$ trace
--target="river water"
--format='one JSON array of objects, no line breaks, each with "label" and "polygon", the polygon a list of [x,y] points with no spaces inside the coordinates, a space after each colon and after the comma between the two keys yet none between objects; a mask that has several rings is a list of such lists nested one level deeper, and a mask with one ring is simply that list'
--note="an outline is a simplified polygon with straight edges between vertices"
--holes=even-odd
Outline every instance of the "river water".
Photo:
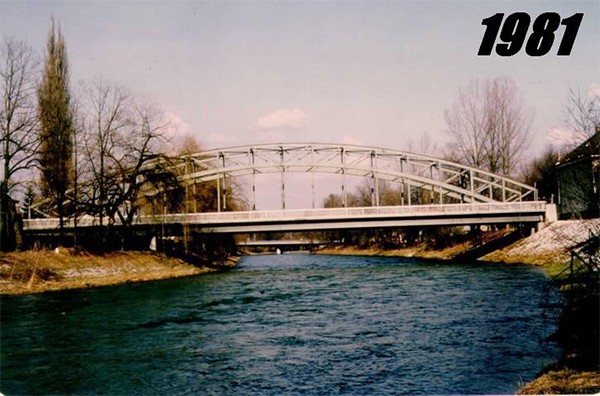
[{"label": "river water", "polygon": [[542,318],[541,293],[545,278],[537,268],[488,264],[461,265],[392,258],[325,256],[286,254],[278,256],[244,256],[235,270],[219,274],[86,290],[57,292],[38,295],[1,297],[0,391],[5,394],[212,394],[216,395],[447,394],[515,393],[521,383],[531,380],[542,367],[557,357],[558,349],[542,341],[554,328]]}]

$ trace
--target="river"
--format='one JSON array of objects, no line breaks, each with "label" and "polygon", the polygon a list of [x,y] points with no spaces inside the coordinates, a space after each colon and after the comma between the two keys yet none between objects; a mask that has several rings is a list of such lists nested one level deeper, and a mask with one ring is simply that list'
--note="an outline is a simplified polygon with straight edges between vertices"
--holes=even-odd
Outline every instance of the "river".
[{"label": "river", "polygon": [[277,256],[253,256],[241,258],[237,268],[225,273],[103,288],[20,296],[3,296],[1,302],[1,326],[0,391],[6,395],[25,394],[208,394],[221,395],[442,394],[515,393],[521,383],[531,380],[540,369],[559,355],[555,346],[542,342],[554,327],[542,319],[541,294],[545,278],[541,270],[527,266],[487,264],[452,264],[397,258],[286,254]]}]

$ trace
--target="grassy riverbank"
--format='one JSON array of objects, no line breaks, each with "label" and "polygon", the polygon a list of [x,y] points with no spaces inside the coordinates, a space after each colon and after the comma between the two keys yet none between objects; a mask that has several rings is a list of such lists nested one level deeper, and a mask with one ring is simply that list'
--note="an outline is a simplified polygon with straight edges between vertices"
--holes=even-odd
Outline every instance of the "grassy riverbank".
[{"label": "grassy riverbank", "polygon": [[385,249],[377,247],[362,247],[342,245],[327,247],[314,251],[313,254],[336,255],[355,255],[376,256],[399,257],[411,257],[427,259],[447,260],[451,260],[457,255],[464,252],[469,248],[465,244],[461,244],[439,250],[430,249],[426,244],[420,244],[415,246],[402,248],[390,249]]},{"label": "grassy riverbank", "polygon": [[235,259],[229,259],[211,266],[201,265],[194,265],[183,260],[156,253],[135,251],[113,252],[98,255],[71,249],[61,249],[57,252],[53,250],[15,252],[0,254],[0,294],[17,294],[38,293],[56,290],[97,287],[124,283],[156,280],[195,275],[217,271],[220,267],[225,268],[235,266]]}]

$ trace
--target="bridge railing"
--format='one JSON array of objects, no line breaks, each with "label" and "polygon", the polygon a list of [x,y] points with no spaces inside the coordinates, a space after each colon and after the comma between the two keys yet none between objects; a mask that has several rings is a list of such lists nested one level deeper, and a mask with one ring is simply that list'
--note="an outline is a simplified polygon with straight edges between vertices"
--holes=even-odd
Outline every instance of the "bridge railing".
[{"label": "bridge railing", "polygon": [[[545,202],[539,201],[529,202],[501,203],[466,204],[428,205],[408,206],[351,207],[345,208],[311,209],[234,212],[207,213],[195,214],[176,214],[166,215],[163,220],[159,218],[153,219],[158,223],[164,222],[169,223],[217,223],[243,221],[296,220],[325,218],[323,219],[398,216],[413,216],[449,214],[477,214],[500,213],[545,212]],[[143,222],[152,220],[150,219],[139,219]]]},{"label": "bridge railing", "polygon": [[[276,210],[233,212],[201,213],[179,214],[168,214],[161,216],[140,216],[134,220],[133,225],[190,224],[214,224],[252,222],[313,220],[326,219],[353,219],[424,216],[446,216],[472,214],[482,214],[511,213],[517,215],[521,213],[545,213],[546,203],[542,201],[530,201],[526,202],[463,204],[428,205],[402,206],[356,207],[341,208]],[[59,219],[52,218],[50,219],[40,219],[24,220],[24,230],[46,230],[59,229]],[[83,216],[77,220],[77,227],[91,227],[100,225],[99,218],[90,216]],[[65,221],[65,228],[74,228],[73,218]]]}]

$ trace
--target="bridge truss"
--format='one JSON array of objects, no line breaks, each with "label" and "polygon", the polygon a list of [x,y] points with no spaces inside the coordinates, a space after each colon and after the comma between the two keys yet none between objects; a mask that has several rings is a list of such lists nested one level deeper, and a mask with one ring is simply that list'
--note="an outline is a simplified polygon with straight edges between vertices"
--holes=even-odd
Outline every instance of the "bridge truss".
[{"label": "bridge truss", "polygon": [[232,177],[251,176],[251,210],[256,209],[256,176],[261,174],[276,173],[280,174],[281,208],[286,209],[286,174],[293,172],[309,173],[311,177],[313,209],[315,209],[315,174],[320,173],[340,175],[340,192],[344,208],[348,206],[348,176],[356,176],[370,179],[372,206],[380,206],[380,180],[395,183],[399,186],[400,205],[413,205],[413,192],[419,190],[430,191],[428,204],[515,202],[537,200],[537,190],[530,186],[500,175],[437,158],[395,150],[364,146],[310,143],[292,144],[262,144],[211,150],[181,157],[176,160],[180,180],[188,189],[198,183],[215,182],[218,190],[218,212],[224,207],[224,193]]},{"label": "bridge truss", "polygon": [[[169,160],[168,164],[177,175],[186,192],[186,197],[194,195],[197,186],[206,183],[216,183],[218,213],[200,213],[187,205],[183,213],[138,215],[132,224],[139,227],[188,225],[201,232],[234,232],[321,230],[349,228],[395,227],[417,225],[456,225],[543,221],[546,215],[546,203],[537,201],[537,189],[500,175],[437,158],[390,149],[348,145],[322,144],[266,144],[210,150]],[[285,208],[286,190],[286,175],[293,172],[308,173],[311,177],[313,209],[290,210]],[[338,175],[343,208],[319,209],[315,206],[315,176],[317,172]],[[279,174],[281,197],[281,210],[256,211],[256,177],[263,174]],[[231,212],[226,210],[225,193],[232,179],[238,177],[251,177],[251,211]],[[366,178],[370,182],[371,207],[349,208],[347,186],[349,177]],[[400,205],[390,206],[380,205],[379,188],[381,181],[397,184]],[[25,230],[51,231],[58,229],[59,219],[51,218],[24,220]],[[77,227],[97,227],[100,223],[97,217],[85,215],[77,219]],[[430,202],[415,202],[414,196],[424,190]],[[69,218],[65,224],[66,229],[75,227],[74,218]]]}]

